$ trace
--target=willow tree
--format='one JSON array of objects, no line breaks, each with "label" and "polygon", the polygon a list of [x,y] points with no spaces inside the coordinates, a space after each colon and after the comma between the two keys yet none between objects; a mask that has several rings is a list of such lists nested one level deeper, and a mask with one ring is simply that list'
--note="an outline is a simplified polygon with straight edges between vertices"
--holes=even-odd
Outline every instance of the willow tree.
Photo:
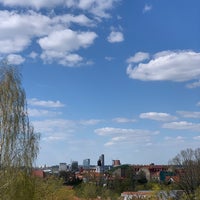
[{"label": "willow tree", "polygon": [[176,172],[179,177],[180,180],[177,183],[180,188],[186,193],[186,199],[192,200],[195,199],[199,199],[199,197],[195,197],[199,191],[198,191],[200,187],[200,148],[196,148],[198,149],[190,149],[182,150],[177,156],[172,159],[171,164],[176,167],[180,167],[179,168]]},{"label": "willow tree", "polygon": [[[5,199],[11,199],[14,197],[8,196],[12,193],[16,196],[16,191],[20,192],[19,187],[20,181],[24,183],[24,177],[28,177],[34,161],[37,155],[38,151],[38,147],[39,135],[35,133],[32,125],[30,124],[28,116],[27,108],[25,91],[22,87],[21,80],[21,75],[15,67],[9,66],[6,62],[2,62],[0,68],[0,181],[0,196],[6,193]],[[13,187],[19,188],[14,191]],[[22,197],[25,194],[21,194]]]}]

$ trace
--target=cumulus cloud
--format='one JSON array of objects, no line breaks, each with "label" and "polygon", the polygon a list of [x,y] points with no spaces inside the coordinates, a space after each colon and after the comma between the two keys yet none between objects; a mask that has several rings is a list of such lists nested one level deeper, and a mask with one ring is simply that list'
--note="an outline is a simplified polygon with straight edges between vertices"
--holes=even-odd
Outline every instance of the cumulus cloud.
[{"label": "cumulus cloud", "polygon": [[17,53],[21,52],[22,51],[27,47],[29,46],[30,42],[30,40],[28,38],[24,37],[24,38],[16,36],[12,37],[14,38],[1,39],[0,37],[0,44],[1,48],[0,49],[0,53],[4,54]]},{"label": "cumulus cloud", "polygon": [[200,112],[185,111],[184,111],[177,111],[177,112],[181,117],[188,118],[200,118]]},{"label": "cumulus cloud", "polygon": [[0,3],[4,5],[5,6],[16,7],[14,6],[25,7],[31,7],[37,9],[39,9],[43,7],[52,7],[60,4],[64,2],[63,0],[28,0],[30,1],[22,0],[0,0]]},{"label": "cumulus cloud", "polygon": [[159,121],[172,121],[177,119],[178,118],[167,113],[150,112],[148,112],[146,113],[142,113],[140,114],[140,118],[145,119],[149,119]]},{"label": "cumulus cloud", "polygon": [[182,130],[198,131],[200,131],[200,125],[199,123],[195,123],[184,121],[180,121],[178,122],[174,122],[162,124],[164,125],[162,127],[167,129]]},{"label": "cumulus cloud", "polygon": [[92,44],[97,36],[97,34],[93,32],[79,32],[73,31],[70,29],[64,29],[66,30],[55,31],[51,33],[47,36],[38,40],[39,45],[40,45],[43,50],[41,57],[45,62],[49,62],[50,63],[54,61],[56,61],[63,65],[68,65],[72,66],[77,64],[84,60],[83,59],[83,58],[77,54],[71,53],[72,52],[80,49],[81,48],[86,48]]},{"label": "cumulus cloud", "polygon": [[96,119],[90,119],[88,120],[80,120],[80,124],[85,125],[95,125],[101,122],[102,122],[102,120]]},{"label": "cumulus cloud", "polygon": [[21,55],[11,54],[10,53],[7,57],[8,62],[9,64],[18,65],[22,64],[25,60]]},{"label": "cumulus cloud", "polygon": [[124,37],[122,32],[116,31],[111,31],[111,32],[107,38],[108,42],[113,43],[118,43],[124,41]]},{"label": "cumulus cloud", "polygon": [[55,50],[63,52],[67,51],[71,52],[72,51],[77,50],[82,47],[85,48],[92,44],[97,36],[96,33],[92,32],[79,32],[73,31],[70,29],[64,29],[66,30],[55,31],[51,33],[46,37],[39,39],[38,42],[42,49],[47,50]]},{"label": "cumulus cloud", "polygon": [[0,3],[5,6],[14,7],[18,6],[19,7],[27,7],[32,8],[38,10],[42,8],[53,8],[56,6],[65,6],[69,8],[77,9],[89,12],[96,16],[101,17],[108,17],[110,16],[108,12],[113,7],[115,3],[119,2],[119,0],[103,0],[99,1],[93,0],[76,0],[78,1],[70,0],[28,0],[30,1],[24,0],[0,0]]},{"label": "cumulus cloud", "polygon": [[47,34],[53,29],[55,29],[57,25],[53,23],[52,19],[44,15],[37,13],[33,11],[29,11],[22,13],[15,11],[11,11],[3,10],[1,11],[0,12],[0,25],[1,29],[0,36],[0,44],[1,46],[0,53],[8,54],[11,53],[18,53],[23,51],[32,43],[32,39],[36,37],[40,37]]},{"label": "cumulus cloud", "polygon": [[61,24],[69,26],[73,23],[83,26],[89,27],[92,26],[90,27],[96,26],[95,21],[82,14],[78,15],[74,16],[76,15],[69,14],[66,14],[62,15],[56,16],[51,20],[55,23]]},{"label": "cumulus cloud", "polygon": [[[21,53],[31,45],[35,42],[36,39],[42,50],[40,57],[47,63],[57,62],[62,65],[69,66],[79,65],[84,60],[81,56],[76,53],[71,52],[77,51],[81,48],[86,48],[93,44],[97,34],[91,31],[74,31],[68,27],[73,23],[80,26],[84,26],[91,27],[95,25],[94,20],[90,19],[83,14],[77,15],[70,14],[58,15],[46,15],[39,13],[30,10],[26,12],[12,11],[4,10],[0,12],[0,24],[1,28],[0,37],[0,54],[12,54]],[[31,52],[27,57],[34,59],[38,56],[38,52]]]},{"label": "cumulus cloud", "polygon": [[130,123],[137,121],[134,119],[127,119],[129,118],[117,117],[119,118],[114,118],[113,121],[119,123],[129,123],[132,122]]},{"label": "cumulus cloud", "polygon": [[145,60],[149,59],[150,56],[149,53],[143,52],[137,52],[135,55],[127,59],[127,63],[136,63],[141,62]]},{"label": "cumulus cloud", "polygon": [[105,127],[103,128],[97,129],[96,128],[95,133],[101,136],[108,137],[112,136],[111,137],[111,138],[106,144],[105,142],[105,146],[109,146],[113,145],[117,143],[124,142],[132,143],[143,142],[149,142],[153,136],[154,136],[160,133],[157,131],[153,131],[138,129],[129,129],[119,128],[109,127]]},{"label": "cumulus cloud", "polygon": [[66,106],[59,101],[55,101],[47,100],[48,101],[43,100],[39,100],[36,98],[31,98],[33,99],[28,99],[28,104],[32,106],[39,106],[43,107],[56,108],[63,107]]},{"label": "cumulus cloud", "polygon": [[167,141],[174,142],[184,142],[185,141],[185,137],[180,136],[172,137],[166,136],[168,137],[163,138]]},{"label": "cumulus cloud", "polygon": [[200,87],[200,80],[192,83],[189,83],[185,86],[190,89],[191,89],[195,88]]},{"label": "cumulus cloud", "polygon": [[[103,127],[105,128],[96,129],[95,132],[96,134],[104,136],[105,135],[121,134],[132,134],[136,136],[136,135],[145,134],[152,134],[152,132],[147,130],[135,129],[127,129],[119,128],[107,127]],[[155,135],[155,132],[154,133]]]},{"label": "cumulus cloud", "polygon": [[69,137],[73,132],[75,128],[75,124],[74,122],[70,120],[60,119],[49,119],[45,120],[37,121],[32,121],[33,124],[36,131],[41,133],[42,135],[42,140],[44,140],[48,141],[55,137],[58,138],[60,138],[60,140],[63,140]]},{"label": "cumulus cloud", "polygon": [[81,63],[84,59],[80,55],[72,53],[64,52],[60,52],[52,50],[46,50],[41,54],[41,58],[44,62],[45,63],[50,63],[57,62],[62,65],[65,66],[71,67],[80,65]]},{"label": "cumulus cloud", "polygon": [[85,10],[99,17],[106,17],[104,18],[110,17],[109,13],[107,11],[111,9],[115,4],[116,3],[120,1],[121,0],[103,0],[99,1],[93,0],[80,0],[76,1],[70,0],[66,0],[66,4],[69,8],[71,7],[80,9]]},{"label": "cumulus cloud", "polygon": [[32,117],[54,117],[58,115],[61,115],[61,112],[49,111],[50,110],[38,109],[33,109],[29,108],[28,111],[29,116]]},{"label": "cumulus cloud", "polygon": [[166,51],[162,52],[159,52],[153,56],[151,60],[147,63],[140,63],[137,65],[130,63],[127,68],[127,74],[128,74],[130,78],[145,81],[169,81],[182,82],[191,80],[198,79],[200,78],[200,70],[199,66],[200,60],[200,53],[199,53],[192,51]]},{"label": "cumulus cloud", "polygon": [[33,51],[28,55],[28,56],[33,59],[37,58],[38,57],[38,53],[37,53]]}]

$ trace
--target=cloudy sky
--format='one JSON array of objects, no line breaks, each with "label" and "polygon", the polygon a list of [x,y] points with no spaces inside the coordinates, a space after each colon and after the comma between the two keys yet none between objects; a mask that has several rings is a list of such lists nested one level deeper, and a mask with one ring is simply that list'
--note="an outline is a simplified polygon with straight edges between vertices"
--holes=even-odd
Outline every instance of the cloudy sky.
[{"label": "cloudy sky", "polygon": [[41,133],[40,151],[36,165],[52,165],[77,160],[81,165],[83,159],[90,158],[92,164],[96,164],[100,154],[105,153],[105,164],[111,164],[112,159],[120,159],[121,163],[140,164],[165,164],[181,150],[188,148],[198,148],[200,143],[200,11],[200,0],[176,0],[172,1],[164,0],[28,0],[0,0],[0,59],[7,58],[10,64],[18,65],[23,76],[22,82],[26,92],[30,119],[36,131]]}]

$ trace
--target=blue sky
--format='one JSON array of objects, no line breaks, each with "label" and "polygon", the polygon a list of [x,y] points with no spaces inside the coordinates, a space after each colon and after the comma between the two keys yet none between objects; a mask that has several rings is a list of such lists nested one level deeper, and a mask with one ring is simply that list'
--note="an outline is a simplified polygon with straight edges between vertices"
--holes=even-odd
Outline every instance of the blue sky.
[{"label": "blue sky", "polygon": [[183,149],[199,147],[200,139],[200,50],[200,11],[200,0],[176,0],[172,1],[164,0],[31,0],[0,0],[0,57],[8,59],[9,63],[19,66],[23,77],[22,81],[27,97],[29,117],[37,132],[41,132],[40,151],[36,165],[52,165],[75,160],[82,164],[83,159],[90,158],[92,164],[96,164],[100,154],[105,153],[105,164],[111,164],[113,159],[120,159],[121,163],[140,164],[165,164]]}]

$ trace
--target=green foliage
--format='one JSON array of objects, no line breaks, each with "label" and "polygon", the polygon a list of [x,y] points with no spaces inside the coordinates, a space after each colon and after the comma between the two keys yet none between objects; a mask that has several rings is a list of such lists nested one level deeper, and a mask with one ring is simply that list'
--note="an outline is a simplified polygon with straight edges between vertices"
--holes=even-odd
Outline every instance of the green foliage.
[{"label": "green foliage", "polygon": [[25,91],[23,89],[21,85],[21,77],[19,73],[15,67],[9,66],[4,60],[0,66],[0,200],[22,200],[33,199],[34,191],[34,181],[30,175],[33,163],[37,155],[39,148],[38,149],[39,134],[35,133],[33,128],[30,124],[27,112],[26,99]]},{"label": "green foliage", "polygon": [[132,191],[134,190],[136,185],[135,172],[134,172],[132,167],[128,165],[121,165],[123,166],[116,167],[115,170],[113,170],[114,179],[110,181],[108,181],[108,188],[112,189],[114,192],[120,194],[125,191]]},{"label": "green foliage", "polygon": [[97,196],[97,186],[93,183],[83,183],[78,187],[76,189],[76,194],[80,197],[86,199],[96,198]]},{"label": "green foliage", "polygon": [[3,200],[25,200],[30,199],[30,200],[34,198],[35,183],[33,177],[29,176],[23,171],[19,171],[15,172],[15,178],[13,174],[12,176],[13,171],[6,171],[3,175],[3,171],[1,174],[0,184],[1,186],[0,195],[0,199]]},{"label": "green foliage", "polygon": [[76,195],[82,199],[88,200],[91,199],[96,199],[98,197],[105,200],[114,200],[118,199],[119,195],[113,191],[105,187],[99,186],[93,183],[82,183],[82,184],[77,187],[76,186],[75,192],[76,190]]},{"label": "green foliage", "polygon": [[140,171],[138,175],[138,176],[137,180],[139,184],[146,184],[148,181],[146,177],[146,175],[144,171]]}]

